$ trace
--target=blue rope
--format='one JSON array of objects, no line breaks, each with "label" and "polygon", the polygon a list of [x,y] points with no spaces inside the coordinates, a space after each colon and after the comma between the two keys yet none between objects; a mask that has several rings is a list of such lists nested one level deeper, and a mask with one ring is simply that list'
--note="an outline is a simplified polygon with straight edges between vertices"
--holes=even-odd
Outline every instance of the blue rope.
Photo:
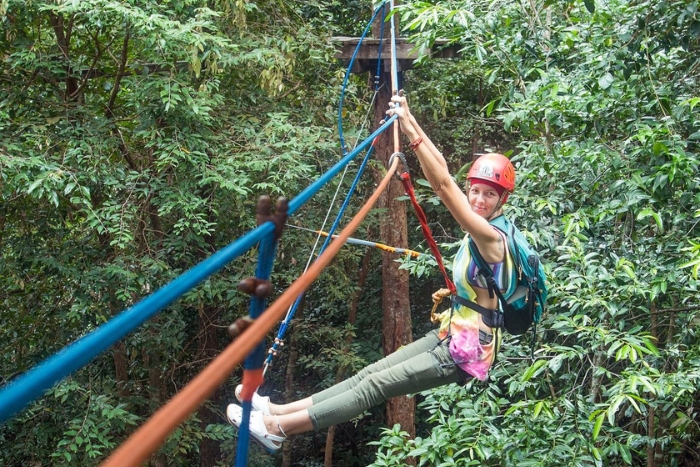
[{"label": "blue rope", "polygon": [[250,428],[249,423],[252,410],[252,401],[243,401],[241,405],[243,409],[241,423],[238,430],[238,437],[236,447],[235,467],[244,467],[248,465],[250,437]]},{"label": "blue rope", "polygon": [[[90,333],[64,348],[15,379],[0,390],[0,424],[7,420],[58,382],[94,359],[98,355],[120,340],[158,312],[192,289],[209,276],[217,272],[227,264],[247,251],[258,243],[259,239],[271,234],[274,229],[274,223],[268,222],[250,231],[240,238],[184,273],[174,280]],[[393,116],[349,154],[343,158],[290,202],[288,213],[292,215],[373,141],[373,139],[388,128],[397,117]]]},{"label": "blue rope", "polygon": [[[236,466],[245,467],[248,462],[250,432],[249,427],[249,422],[252,405],[252,401],[244,401],[242,405],[243,410],[242,421],[239,431],[237,446]],[[269,280],[271,275],[277,243],[272,233],[260,242],[258,260],[256,274],[257,279]],[[245,360],[244,368],[248,370],[262,368],[265,352],[264,338]],[[266,308],[266,299],[253,296],[250,303],[250,309],[249,314],[252,319],[259,317]]]},{"label": "blue rope", "polygon": [[[396,55],[397,57],[396,48],[396,39],[395,20],[393,16],[391,19],[391,52],[392,64],[393,64],[391,72],[392,74],[392,83],[397,83],[398,87],[398,72],[396,64]],[[390,4],[392,12],[394,8],[394,4],[393,0],[391,0]],[[392,89],[392,92],[399,90],[397,89]]]},{"label": "blue rope", "polygon": [[[382,19],[380,29],[380,41],[378,47],[378,53],[377,68],[375,76],[375,91],[378,91],[379,87],[379,83],[381,70],[381,65],[382,61],[381,58],[383,46],[384,31],[386,15],[386,8],[384,8],[382,15]],[[386,7],[386,1],[383,6]]]},{"label": "blue rope", "polygon": [[350,60],[344,79],[341,91],[338,110],[338,128],[341,150],[341,154],[344,155],[347,153],[347,148],[345,142],[342,125],[342,113],[343,103],[348,81],[351,74],[351,70],[362,43],[378,13],[385,6],[386,0],[378,7],[375,10],[372,17],[363,32]]},{"label": "blue rope", "polygon": [[[319,256],[324,252],[331,240],[333,235],[337,229],[351,198],[355,191],[360,179],[364,172],[374,148],[374,146],[370,146],[359,168],[358,172],[338,213],[319,252]],[[269,365],[273,359],[274,353],[279,347],[279,341],[284,338],[288,327],[291,322],[304,294],[300,294],[295,301],[289,311],[285,319],[281,324],[277,336],[266,359],[265,364]]]}]

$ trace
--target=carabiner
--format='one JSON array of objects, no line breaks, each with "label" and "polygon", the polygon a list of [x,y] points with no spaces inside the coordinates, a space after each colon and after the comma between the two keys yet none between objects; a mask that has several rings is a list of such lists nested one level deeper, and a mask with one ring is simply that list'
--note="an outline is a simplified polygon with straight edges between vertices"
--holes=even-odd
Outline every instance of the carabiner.
[{"label": "carabiner", "polygon": [[402,178],[401,174],[403,173],[407,173],[408,171],[408,167],[405,155],[401,152],[394,152],[390,157],[388,163],[389,168],[393,163],[393,158],[398,157],[403,164],[403,165],[405,169],[403,172],[399,172],[398,165],[395,173],[396,177],[400,180],[402,180]]}]

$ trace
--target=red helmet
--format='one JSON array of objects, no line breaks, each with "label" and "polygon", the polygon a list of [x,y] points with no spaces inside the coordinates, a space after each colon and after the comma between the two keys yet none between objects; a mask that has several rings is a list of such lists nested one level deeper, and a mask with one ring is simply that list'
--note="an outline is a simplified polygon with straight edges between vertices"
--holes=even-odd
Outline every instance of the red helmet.
[{"label": "red helmet", "polygon": [[487,153],[475,160],[467,175],[467,179],[474,184],[474,180],[484,181],[491,185],[496,185],[496,188],[500,187],[504,192],[502,202],[505,202],[509,193],[513,192],[515,185],[515,170],[513,165],[509,159],[501,154],[495,153]]}]

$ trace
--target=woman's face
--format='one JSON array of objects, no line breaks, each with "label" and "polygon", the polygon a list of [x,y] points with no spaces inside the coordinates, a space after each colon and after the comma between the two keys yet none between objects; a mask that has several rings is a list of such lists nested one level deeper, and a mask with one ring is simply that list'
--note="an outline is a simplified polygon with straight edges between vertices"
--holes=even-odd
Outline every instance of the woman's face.
[{"label": "woman's face", "polygon": [[470,206],[472,211],[484,218],[489,219],[499,207],[498,205],[500,196],[496,189],[489,185],[476,182],[467,186],[467,193]]}]

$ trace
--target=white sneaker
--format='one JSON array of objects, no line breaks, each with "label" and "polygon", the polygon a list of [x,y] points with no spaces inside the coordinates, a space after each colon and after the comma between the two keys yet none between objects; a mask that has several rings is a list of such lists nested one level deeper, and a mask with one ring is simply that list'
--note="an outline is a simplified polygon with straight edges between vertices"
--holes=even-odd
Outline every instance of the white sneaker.
[{"label": "white sneaker", "polygon": [[[252,409],[261,412],[265,415],[270,415],[269,401],[269,397],[264,397],[259,395],[256,390],[253,396],[252,403]],[[241,396],[241,392],[243,388],[243,384],[239,384],[235,390],[235,395],[239,402],[243,402]]]},{"label": "white sneaker", "polygon": [[[250,415],[249,426],[249,431],[254,440],[260,444],[263,448],[272,453],[278,451],[281,447],[281,443],[287,438],[271,434],[267,431],[262,413],[258,411],[252,411]],[[235,404],[230,404],[227,408],[227,418],[232,425],[239,428],[242,422],[243,408]]]}]

